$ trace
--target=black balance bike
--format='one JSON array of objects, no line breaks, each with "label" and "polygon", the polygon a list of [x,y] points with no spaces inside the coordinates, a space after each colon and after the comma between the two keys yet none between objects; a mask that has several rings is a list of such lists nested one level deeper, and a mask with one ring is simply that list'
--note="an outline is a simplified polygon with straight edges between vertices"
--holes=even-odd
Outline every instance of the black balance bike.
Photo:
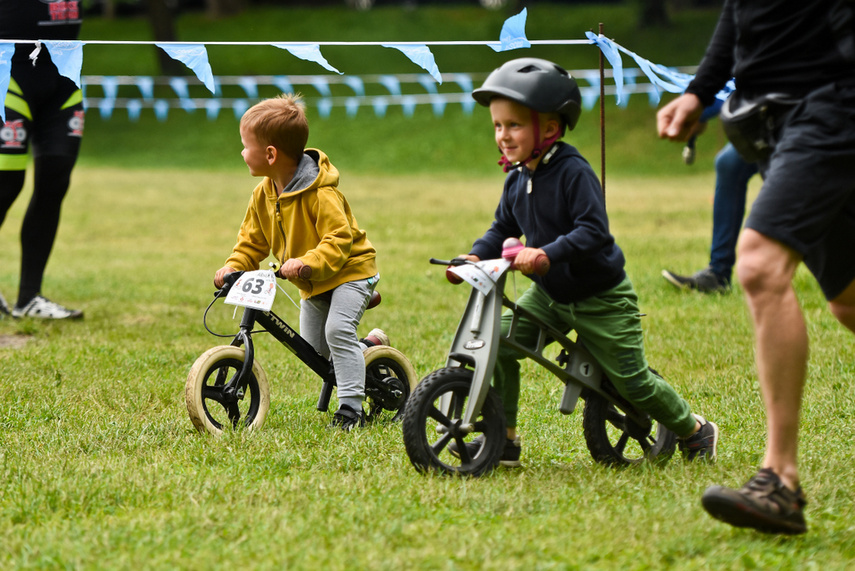
[{"label": "black balance bike", "polygon": [[[269,385],[266,374],[255,355],[253,335],[265,332],[270,334],[321,378],[322,384],[316,410],[327,411],[336,380],[331,361],[320,354],[288,324],[273,312],[245,306],[239,328],[230,345],[216,346],[203,353],[194,363],[187,377],[185,388],[185,400],[190,419],[198,431],[203,433],[220,434],[227,429],[259,429],[264,422],[269,409]],[[418,380],[412,364],[398,349],[378,344],[364,351],[366,367],[366,419],[372,421],[384,415],[394,420],[401,420],[407,399]],[[225,285],[215,293],[203,316],[203,323],[208,331],[220,337],[231,337],[215,333],[206,325],[208,312],[217,300],[225,297],[244,272],[235,272],[227,275]],[[375,307],[380,301],[379,293],[375,292],[368,307]],[[253,288],[251,280],[243,283],[242,287]]]},{"label": "black balance bike", "polygon": [[[565,385],[558,410],[566,416],[573,412],[580,397],[585,401],[582,421],[586,444],[595,461],[618,466],[638,463],[646,459],[669,458],[676,448],[676,435],[635,407],[619,394],[591,354],[586,350],[582,339],[571,340],[565,331],[556,330],[518,306],[504,294],[506,279],[513,268],[501,259],[474,263],[463,259],[443,260],[430,259],[431,263],[450,267],[469,265],[474,273],[473,287],[447,358],[446,366],[431,373],[420,382],[410,397],[402,426],[405,448],[411,462],[418,471],[478,476],[494,468],[499,462],[506,441],[506,422],[501,401],[491,383],[499,345],[509,346],[555,375]],[[540,333],[535,347],[522,346],[514,337],[517,325],[523,317],[539,325]],[[513,320],[508,337],[501,336],[501,317],[503,306],[512,312]],[[553,360],[544,356],[544,348],[554,342],[561,346],[560,354]],[[465,445],[480,436],[483,442],[473,455]],[[540,275],[548,271],[549,262],[544,255],[541,264],[536,264]],[[462,282],[446,271],[450,282]],[[456,443],[454,452],[448,448],[451,441]]]}]

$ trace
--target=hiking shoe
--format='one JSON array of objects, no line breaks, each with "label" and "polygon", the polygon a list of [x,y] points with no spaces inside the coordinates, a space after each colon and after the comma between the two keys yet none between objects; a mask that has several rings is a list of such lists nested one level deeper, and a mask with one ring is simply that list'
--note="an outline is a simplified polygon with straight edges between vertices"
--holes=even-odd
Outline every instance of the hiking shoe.
[{"label": "hiking shoe", "polygon": [[663,270],[662,275],[666,280],[675,286],[682,289],[692,289],[704,293],[725,293],[730,290],[730,279],[715,273],[709,266],[690,276],[684,276],[676,274],[668,270]]},{"label": "hiking shoe", "polygon": [[2,319],[5,315],[9,315],[10,313],[9,307],[4,297],[0,293],[0,319]]},{"label": "hiking shoe", "polygon": [[702,417],[698,415],[694,415],[697,420],[701,423],[701,427],[696,433],[689,437],[684,439],[678,439],[678,444],[685,460],[692,461],[700,459],[711,462],[715,461],[719,431],[718,426],[714,423],[706,420]]},{"label": "hiking shoe", "polygon": [[367,336],[359,341],[369,347],[381,345],[390,346],[390,341],[388,336],[383,330],[376,328],[371,330]]},{"label": "hiking shoe", "polygon": [[83,310],[74,310],[66,308],[56,303],[51,301],[40,295],[36,295],[33,299],[22,308],[16,305],[11,311],[11,315],[16,318],[28,317],[40,319],[79,319],[83,317]]},{"label": "hiking shoe", "polygon": [[[499,464],[508,467],[517,467],[521,465],[520,459],[521,447],[521,443],[519,437],[512,439],[506,439],[504,449],[500,458]],[[474,438],[471,442],[464,443],[470,458],[473,458],[479,453],[483,446],[485,438],[483,434]],[[460,457],[456,441],[455,439],[448,446],[449,453],[458,458]]]},{"label": "hiking shoe", "polygon": [[807,502],[801,486],[795,492],[786,487],[771,469],[763,468],[740,489],[732,489],[720,486],[711,486],[702,495],[702,505],[712,517],[736,527],[749,527],[765,533],[784,534],[804,534],[807,530],[803,510]]},{"label": "hiking shoe", "polygon": [[365,414],[363,410],[356,410],[346,404],[342,404],[334,414],[329,428],[338,428],[349,433],[352,429],[365,426]]}]

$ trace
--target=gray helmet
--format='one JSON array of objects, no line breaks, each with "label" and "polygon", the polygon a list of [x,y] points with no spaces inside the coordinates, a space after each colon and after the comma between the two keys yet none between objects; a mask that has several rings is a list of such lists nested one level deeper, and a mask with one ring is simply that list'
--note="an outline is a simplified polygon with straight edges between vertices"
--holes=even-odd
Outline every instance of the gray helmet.
[{"label": "gray helmet", "polygon": [[492,72],[486,79],[481,87],[473,91],[472,96],[480,105],[489,106],[492,97],[500,96],[514,101],[541,113],[557,112],[563,119],[568,130],[572,130],[576,125],[581,112],[581,93],[575,80],[565,69],[554,63],[540,58],[519,58],[507,62]]}]

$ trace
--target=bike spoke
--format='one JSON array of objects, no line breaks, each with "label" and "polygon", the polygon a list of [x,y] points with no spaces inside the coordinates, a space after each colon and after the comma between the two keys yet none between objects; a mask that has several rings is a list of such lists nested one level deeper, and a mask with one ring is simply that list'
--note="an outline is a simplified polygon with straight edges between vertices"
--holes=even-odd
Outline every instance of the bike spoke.
[{"label": "bike spoke", "polygon": [[630,437],[629,434],[624,432],[621,435],[614,447],[615,451],[622,455],[623,455]]},{"label": "bike spoke", "polygon": [[427,411],[427,416],[435,421],[445,427],[451,426],[451,422],[439,409],[433,406]]},{"label": "bike spoke", "polygon": [[606,411],[606,420],[616,428],[622,431],[626,431],[626,417],[623,415],[616,409],[610,405]]},{"label": "bike spoke", "polygon": [[225,398],[223,389],[221,387],[209,386],[207,385],[202,387],[202,396],[203,400],[211,400],[224,405],[226,400]]},{"label": "bike spoke", "polygon": [[458,452],[460,456],[461,464],[466,465],[472,462],[473,459],[470,455],[469,450],[467,446],[465,441],[461,438],[457,438],[455,439],[457,446]]},{"label": "bike spoke", "polygon": [[431,444],[431,448],[433,452],[436,456],[439,456],[439,453],[446,448],[450,441],[452,437],[450,433],[444,433],[435,443]]},{"label": "bike spoke", "polygon": [[241,412],[236,401],[229,404],[223,406],[227,412],[230,421],[231,421],[234,428],[237,428],[241,417]]}]

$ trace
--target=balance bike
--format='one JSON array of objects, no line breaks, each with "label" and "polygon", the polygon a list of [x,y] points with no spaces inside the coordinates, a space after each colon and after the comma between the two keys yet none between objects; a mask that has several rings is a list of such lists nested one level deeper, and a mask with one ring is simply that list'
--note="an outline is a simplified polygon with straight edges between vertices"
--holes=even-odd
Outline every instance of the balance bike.
[{"label": "balance bike", "polygon": [[[431,259],[432,264],[448,266],[447,277],[455,284],[465,280],[473,286],[444,367],[431,373],[422,380],[410,396],[402,426],[405,448],[411,462],[418,471],[480,476],[498,465],[506,440],[506,422],[501,401],[491,383],[499,345],[509,346],[555,375],[565,385],[558,411],[570,415],[581,397],[585,402],[582,420],[586,444],[595,461],[616,466],[634,464],[647,459],[669,458],[676,448],[676,435],[635,407],[619,394],[581,340],[572,341],[565,332],[554,329],[517,305],[504,294],[507,277],[513,268],[511,259],[502,259],[473,262],[458,258],[450,261]],[[515,338],[518,323],[523,316],[541,328],[536,345],[532,348],[521,345]],[[503,306],[512,312],[513,320],[507,337],[501,336],[501,317]],[[554,361],[544,356],[544,348],[554,342],[562,348]],[[465,445],[478,436],[483,437],[483,445],[472,456]],[[548,260],[543,255],[538,274],[548,272]],[[455,441],[456,455],[447,447]]]},{"label": "balance bike", "polygon": [[[229,427],[233,429],[243,428],[253,430],[262,427],[269,409],[269,385],[266,374],[255,355],[253,335],[264,332],[269,333],[322,379],[322,385],[316,408],[320,411],[327,411],[336,380],[332,363],[318,352],[280,317],[270,310],[277,285],[274,271],[261,270],[253,272],[235,272],[227,275],[225,285],[215,293],[203,316],[203,323],[208,332],[221,337],[233,336],[214,333],[207,325],[207,314],[216,301],[227,296],[233,290],[226,302],[244,306],[239,330],[233,337],[231,344],[213,347],[202,354],[194,363],[187,377],[185,388],[185,400],[190,419],[197,430],[203,433],[220,434]],[[366,367],[366,420],[373,421],[386,414],[394,421],[402,417],[406,401],[417,382],[415,370],[403,353],[393,347],[378,345],[364,351]],[[380,302],[379,293],[375,292],[368,307],[372,308]],[[265,308],[258,303],[259,296],[271,298]]]}]

